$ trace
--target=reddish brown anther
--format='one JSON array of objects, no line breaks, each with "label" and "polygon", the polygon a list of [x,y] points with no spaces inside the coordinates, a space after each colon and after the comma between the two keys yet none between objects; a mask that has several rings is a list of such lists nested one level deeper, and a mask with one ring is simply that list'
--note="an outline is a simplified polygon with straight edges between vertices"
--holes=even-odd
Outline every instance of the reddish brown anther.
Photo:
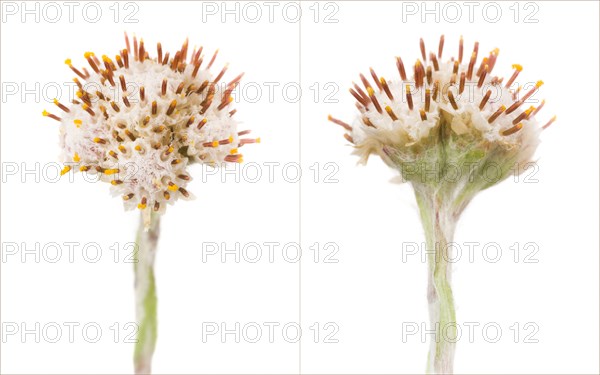
[{"label": "reddish brown anther", "polygon": [[411,90],[409,85],[406,85],[406,93],[407,103],[410,110],[413,110],[413,102],[412,97]]},{"label": "reddish brown anther", "polygon": [[501,107],[488,118],[488,123],[493,123],[506,109],[506,108],[503,104]]},{"label": "reddish brown anther", "polygon": [[458,106],[456,102],[453,93],[449,89],[447,93],[449,101],[451,104],[454,110],[458,110]]},{"label": "reddish brown anther", "polygon": [[399,72],[400,76],[402,80],[406,80],[406,74],[405,70],[404,65],[401,58],[400,57],[396,57],[396,62],[397,68]]},{"label": "reddish brown anther", "polygon": [[523,124],[522,123],[518,123],[512,127],[503,131],[501,131],[501,133],[503,136],[507,136],[515,133],[520,130],[523,126]]},{"label": "reddish brown anther", "polygon": [[372,77],[376,85],[380,91],[383,89],[383,88],[377,75],[373,68],[371,66],[370,71],[371,77]]},{"label": "reddish brown anther", "polygon": [[480,103],[479,108],[480,110],[484,110],[483,109],[487,103],[491,95],[491,90],[488,90],[482,99]]},{"label": "reddish brown anther", "polygon": [[440,38],[438,49],[438,56],[436,56],[440,59],[442,58],[442,54],[444,45],[445,38],[444,40],[444,35],[441,35]]}]

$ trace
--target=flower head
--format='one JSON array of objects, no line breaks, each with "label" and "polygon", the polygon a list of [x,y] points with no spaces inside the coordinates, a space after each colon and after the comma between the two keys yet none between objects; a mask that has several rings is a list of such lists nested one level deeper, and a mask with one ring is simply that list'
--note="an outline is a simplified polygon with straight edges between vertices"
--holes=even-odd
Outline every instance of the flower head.
[{"label": "flower head", "polygon": [[90,51],[83,55],[92,70],[76,68],[68,58],[65,62],[77,76],[74,80],[78,87],[77,98],[68,106],[54,100],[63,113],[59,116],[44,111],[43,115],[60,121],[60,143],[63,151],[62,158],[66,165],[63,174],[72,170],[99,174],[101,180],[110,183],[113,194],[122,196],[127,209],[138,208],[142,210],[164,212],[166,205],[180,198],[189,198],[190,194],[185,187],[191,179],[187,167],[194,163],[220,164],[226,162],[242,163],[242,156],[238,150],[244,144],[256,142],[260,139],[241,138],[250,130],[237,132],[238,123],[233,117],[235,110],[231,109],[232,92],[241,79],[242,73],[227,83],[221,83],[228,66],[226,66],[215,76],[209,70],[215,61],[218,51],[210,59],[205,59],[202,47],[188,54],[188,40],[175,54],[164,53],[159,42],[155,56],[147,50],[143,40],[133,39],[133,47],[125,34],[126,48],[118,51],[114,59],[104,54],[100,59]]},{"label": "flower head", "polygon": [[[400,170],[403,180],[418,184],[434,184],[463,189],[467,180],[479,190],[492,185],[507,177],[513,168],[518,168],[531,160],[538,144],[541,130],[548,127],[556,118],[541,126],[535,118],[545,102],[536,107],[525,105],[544,82],[539,81],[529,87],[512,87],[522,69],[521,65],[513,65],[514,72],[508,80],[492,75],[499,52],[496,48],[478,63],[479,47],[477,41],[470,56],[463,58],[463,38],[459,39],[458,58],[442,59],[445,36],[441,36],[437,53],[427,55],[423,38],[420,43],[422,60],[418,59],[412,68],[412,77],[408,78],[407,71],[401,57],[396,58],[399,79],[387,79],[378,76],[371,67],[370,73],[372,82],[360,74],[362,87],[355,83],[350,90],[360,114],[351,125],[330,116],[329,120],[346,128],[345,138],[355,145],[355,151],[364,163],[371,154],[378,155],[389,165]],[[480,174],[493,164],[499,171],[494,181]],[[462,177],[451,181],[448,174],[450,165],[455,176],[458,167]],[[435,170],[434,181],[427,181]]]}]

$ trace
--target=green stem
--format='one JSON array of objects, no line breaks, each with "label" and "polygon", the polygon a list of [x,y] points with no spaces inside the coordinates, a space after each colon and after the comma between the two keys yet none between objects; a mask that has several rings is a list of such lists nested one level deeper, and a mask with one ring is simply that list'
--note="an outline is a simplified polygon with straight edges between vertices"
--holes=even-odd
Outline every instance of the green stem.
[{"label": "green stem", "polygon": [[134,268],[135,278],[135,288],[136,316],[138,328],[138,334],[134,354],[134,368],[136,374],[151,374],[152,357],[154,352],[157,335],[157,306],[156,289],[154,271],[154,263],[159,233],[160,216],[156,214],[151,214],[150,218],[141,218],[136,240],[137,248],[136,247]]},{"label": "green stem", "polygon": [[451,285],[451,256],[448,245],[452,242],[456,220],[458,219],[458,214],[448,202],[444,200],[439,191],[435,191],[423,187],[415,186],[415,193],[419,207],[423,226],[425,232],[428,255],[428,298],[431,329],[435,329],[435,336],[431,343],[427,368],[427,373],[438,373],[451,374],[453,370],[454,355],[456,338],[456,320],[453,296]]}]

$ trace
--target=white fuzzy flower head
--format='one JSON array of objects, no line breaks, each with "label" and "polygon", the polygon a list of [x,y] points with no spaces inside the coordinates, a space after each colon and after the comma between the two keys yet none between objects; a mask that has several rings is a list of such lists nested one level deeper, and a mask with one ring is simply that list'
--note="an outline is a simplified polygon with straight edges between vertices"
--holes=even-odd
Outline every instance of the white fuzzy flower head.
[{"label": "white fuzzy flower head", "polygon": [[[364,163],[371,154],[379,155],[387,164],[399,170],[404,181],[427,184],[423,179],[432,171],[437,171],[438,183],[446,178],[450,164],[462,168],[469,163],[471,170],[461,175],[478,185],[479,190],[490,186],[507,177],[512,169],[530,161],[537,147],[541,130],[546,128],[554,121],[554,117],[543,126],[538,123],[536,116],[544,104],[535,107],[525,105],[544,82],[539,81],[534,84],[513,87],[523,67],[515,64],[512,76],[507,81],[492,74],[499,52],[498,48],[492,51],[478,63],[479,45],[476,41],[472,53],[463,58],[463,38],[460,38],[457,58],[443,59],[444,35],[440,39],[437,53],[426,54],[425,45],[422,38],[420,45],[422,59],[417,60],[412,69],[412,77],[408,78],[404,64],[400,57],[395,58],[399,77],[387,80],[370,70],[373,84],[362,73],[360,77],[363,89],[355,82],[350,92],[356,100],[359,115],[352,125],[329,116],[329,120],[346,128],[345,138],[355,145],[355,152]],[[500,171],[495,181],[478,180],[477,174],[490,167],[493,162]],[[457,184],[463,187],[467,180]]]},{"label": "white fuzzy flower head", "polygon": [[243,157],[238,151],[243,144],[259,142],[260,139],[242,138],[249,130],[237,132],[238,123],[233,117],[235,110],[231,109],[232,92],[241,79],[242,74],[227,83],[220,83],[226,71],[226,65],[215,77],[209,70],[215,61],[218,51],[209,59],[205,59],[202,46],[189,54],[187,40],[175,54],[164,53],[158,42],[156,54],[149,53],[142,40],[133,39],[133,46],[125,34],[126,46],[113,59],[105,54],[99,60],[93,52],[83,54],[91,69],[77,69],[68,58],[66,63],[77,76],[74,80],[78,87],[77,98],[68,106],[54,100],[62,112],[59,116],[44,111],[43,115],[60,121],[60,140],[63,161],[66,165],[62,172],[76,171],[99,174],[100,180],[110,183],[113,194],[121,196],[127,209],[138,208],[149,214],[150,210],[162,213],[167,205],[180,198],[188,198],[192,195],[185,189],[191,178],[187,169],[190,164],[203,163],[218,165],[226,162],[241,163]]}]

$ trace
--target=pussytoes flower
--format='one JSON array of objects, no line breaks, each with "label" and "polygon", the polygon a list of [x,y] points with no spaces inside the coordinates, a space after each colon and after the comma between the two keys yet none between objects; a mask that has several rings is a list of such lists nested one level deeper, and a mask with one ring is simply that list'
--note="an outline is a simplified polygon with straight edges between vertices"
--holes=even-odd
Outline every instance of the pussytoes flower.
[{"label": "pussytoes flower", "polygon": [[356,101],[359,116],[350,124],[330,116],[329,120],[346,129],[345,138],[353,144],[361,162],[365,163],[370,155],[377,155],[388,165],[400,172],[401,181],[410,182],[414,190],[425,234],[428,253],[428,297],[431,328],[435,330],[428,359],[428,372],[452,374],[454,353],[457,337],[454,301],[450,283],[451,265],[449,251],[453,238],[456,223],[464,209],[478,192],[496,184],[514,173],[521,173],[533,158],[542,131],[555,121],[555,116],[542,125],[536,118],[545,103],[541,101],[538,106],[529,105],[543,82],[520,86],[515,82],[522,69],[520,65],[513,65],[514,72],[506,81],[492,73],[497,61],[499,50],[494,49],[478,63],[479,45],[476,41],[471,55],[464,56],[462,36],[460,40],[457,57],[443,60],[444,36],[441,36],[437,52],[427,54],[423,38],[420,42],[421,59],[417,60],[408,75],[402,58],[396,57],[397,76],[387,80],[370,69],[371,80],[360,74],[361,86],[355,83],[349,91]]},{"label": "pussytoes flower", "polygon": [[242,73],[228,82],[224,81],[227,65],[215,75],[210,70],[217,58],[218,50],[209,59],[204,56],[202,47],[188,51],[188,40],[171,56],[158,42],[155,55],[147,50],[143,40],[134,37],[132,45],[125,33],[125,47],[114,56],[102,55],[100,60],[92,51],[83,54],[90,68],[76,68],[68,58],[65,62],[76,75],[74,81],[77,86],[76,99],[67,104],[54,100],[61,113],[57,115],[44,110],[43,115],[60,122],[60,142],[64,165],[61,175],[72,171],[95,174],[102,181],[110,183],[113,194],[121,196],[126,209],[138,208],[141,212],[140,226],[136,237],[134,257],[136,323],[138,328],[133,357],[135,374],[150,374],[158,330],[156,284],[154,266],[160,230],[160,219],[168,205],[181,198],[190,198],[191,194],[186,188],[191,179],[188,166],[197,163],[217,166],[225,163],[242,163],[242,157],[238,150],[246,144],[260,142],[259,138],[247,138],[248,130],[238,131],[238,121],[234,119],[235,109],[231,108],[234,90],[242,79]]},{"label": "pussytoes flower", "polygon": [[[454,177],[459,175],[469,180],[472,187],[482,189],[505,179],[514,170],[521,170],[524,164],[530,162],[539,143],[540,131],[548,127],[555,119],[554,117],[542,126],[535,117],[544,105],[544,100],[537,107],[525,105],[543,83],[539,80],[529,88],[513,87],[522,69],[520,65],[513,65],[514,72],[508,80],[492,75],[500,51],[496,48],[478,63],[479,47],[477,41],[470,56],[463,56],[463,40],[461,36],[457,57],[442,61],[444,38],[442,35],[437,53],[427,55],[423,38],[420,43],[422,60],[418,59],[410,71],[410,78],[401,57],[396,58],[398,76],[388,80],[379,76],[370,68],[371,81],[361,74],[362,87],[354,82],[350,92],[355,99],[359,114],[351,124],[329,116],[330,120],[346,128],[345,138],[355,145],[355,152],[363,163],[373,154],[380,156],[386,164],[399,170],[404,181],[423,183],[455,184],[458,189],[464,188],[465,181],[456,182]],[[488,170],[492,165],[495,171],[492,179]]]},{"label": "pussytoes flower", "polygon": [[100,180],[110,183],[113,194],[121,196],[127,209],[135,208],[162,213],[168,205],[180,198],[189,198],[192,194],[185,189],[191,178],[187,168],[195,163],[216,165],[243,162],[239,150],[244,144],[259,142],[261,139],[243,138],[250,130],[237,131],[238,123],[233,117],[235,110],[231,108],[232,92],[240,81],[242,73],[225,84],[223,80],[227,65],[215,75],[210,72],[218,53],[218,49],[210,59],[204,57],[202,46],[189,53],[187,39],[178,51],[171,55],[158,43],[154,54],[147,50],[143,40],[134,37],[132,45],[125,34],[126,47],[113,56],[102,55],[100,59],[91,51],[84,54],[90,69],[75,67],[69,58],[65,62],[77,76],[74,80],[78,87],[77,98],[66,106],[55,99],[55,103],[62,112],[58,115],[43,111],[44,115],[60,121],[60,141],[64,166],[63,175],[71,170],[99,174]]}]

